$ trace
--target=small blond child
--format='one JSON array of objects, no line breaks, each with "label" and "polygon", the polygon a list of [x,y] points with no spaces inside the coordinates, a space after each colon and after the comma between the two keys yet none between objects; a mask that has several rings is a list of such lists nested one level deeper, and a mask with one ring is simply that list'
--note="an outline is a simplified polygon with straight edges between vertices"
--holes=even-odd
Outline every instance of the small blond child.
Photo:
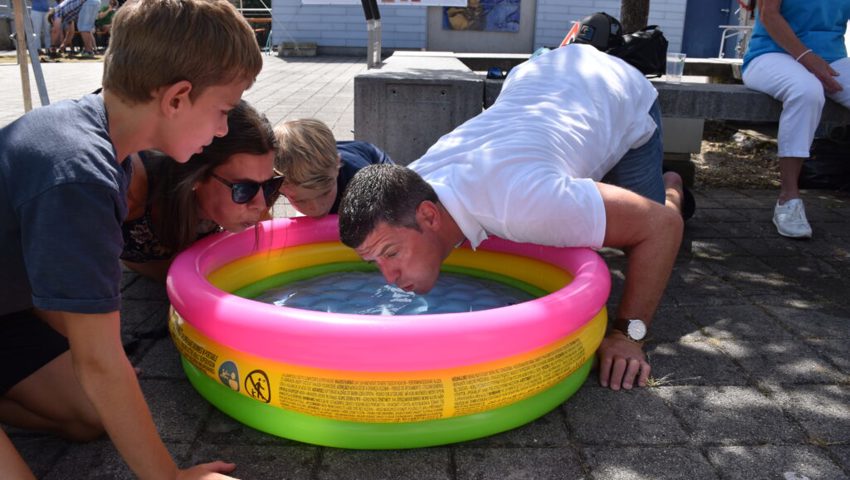
[{"label": "small blond child", "polygon": [[368,165],[375,164],[390,164],[394,163],[386,153],[370,143],[359,141],[335,141],[333,134],[327,125],[317,119],[299,119],[286,122],[275,128],[275,133],[282,152],[280,163],[284,181],[280,191],[298,211],[307,216],[319,218],[329,214],[336,214],[341,196],[349,182],[358,171]]}]

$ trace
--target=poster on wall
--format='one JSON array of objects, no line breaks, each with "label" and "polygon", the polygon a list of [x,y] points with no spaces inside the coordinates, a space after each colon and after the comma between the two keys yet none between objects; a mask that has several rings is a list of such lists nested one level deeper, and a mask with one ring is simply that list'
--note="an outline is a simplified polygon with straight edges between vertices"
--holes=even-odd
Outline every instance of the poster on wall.
[{"label": "poster on wall", "polygon": [[[422,6],[440,6],[465,7],[468,0],[376,0],[378,5],[399,5]],[[301,0],[302,5],[361,5],[361,0]]]},{"label": "poster on wall", "polygon": [[520,0],[468,0],[468,5],[462,8],[454,7],[444,7],[443,12],[443,29],[450,30],[467,30],[501,32],[518,32],[520,21]]}]

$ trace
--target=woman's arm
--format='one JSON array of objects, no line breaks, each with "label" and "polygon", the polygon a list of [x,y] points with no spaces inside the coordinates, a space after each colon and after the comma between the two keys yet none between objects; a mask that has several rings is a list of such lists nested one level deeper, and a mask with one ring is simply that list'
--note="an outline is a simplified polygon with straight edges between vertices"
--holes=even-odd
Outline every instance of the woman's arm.
[{"label": "woman's arm", "polygon": [[838,75],[823,58],[810,50],[797,36],[781,13],[780,9],[782,0],[758,0],[758,6],[759,20],[774,41],[820,80],[826,93],[834,93],[842,90],[841,86],[833,77]]}]

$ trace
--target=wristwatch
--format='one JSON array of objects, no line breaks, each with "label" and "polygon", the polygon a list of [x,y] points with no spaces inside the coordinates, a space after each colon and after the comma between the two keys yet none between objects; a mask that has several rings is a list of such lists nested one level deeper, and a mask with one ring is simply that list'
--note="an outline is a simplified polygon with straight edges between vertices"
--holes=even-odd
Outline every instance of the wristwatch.
[{"label": "wristwatch", "polygon": [[639,319],[619,319],[615,321],[614,328],[625,334],[629,339],[637,342],[641,341],[645,338],[647,331],[646,323]]}]

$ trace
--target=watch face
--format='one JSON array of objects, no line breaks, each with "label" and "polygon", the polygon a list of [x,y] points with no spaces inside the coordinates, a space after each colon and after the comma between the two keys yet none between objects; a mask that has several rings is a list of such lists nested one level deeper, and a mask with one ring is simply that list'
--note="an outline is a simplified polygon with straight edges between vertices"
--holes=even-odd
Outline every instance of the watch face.
[{"label": "watch face", "polygon": [[638,341],[642,340],[645,336],[647,332],[646,326],[643,321],[637,319],[633,319],[628,321],[627,333],[630,338],[634,340]]}]

